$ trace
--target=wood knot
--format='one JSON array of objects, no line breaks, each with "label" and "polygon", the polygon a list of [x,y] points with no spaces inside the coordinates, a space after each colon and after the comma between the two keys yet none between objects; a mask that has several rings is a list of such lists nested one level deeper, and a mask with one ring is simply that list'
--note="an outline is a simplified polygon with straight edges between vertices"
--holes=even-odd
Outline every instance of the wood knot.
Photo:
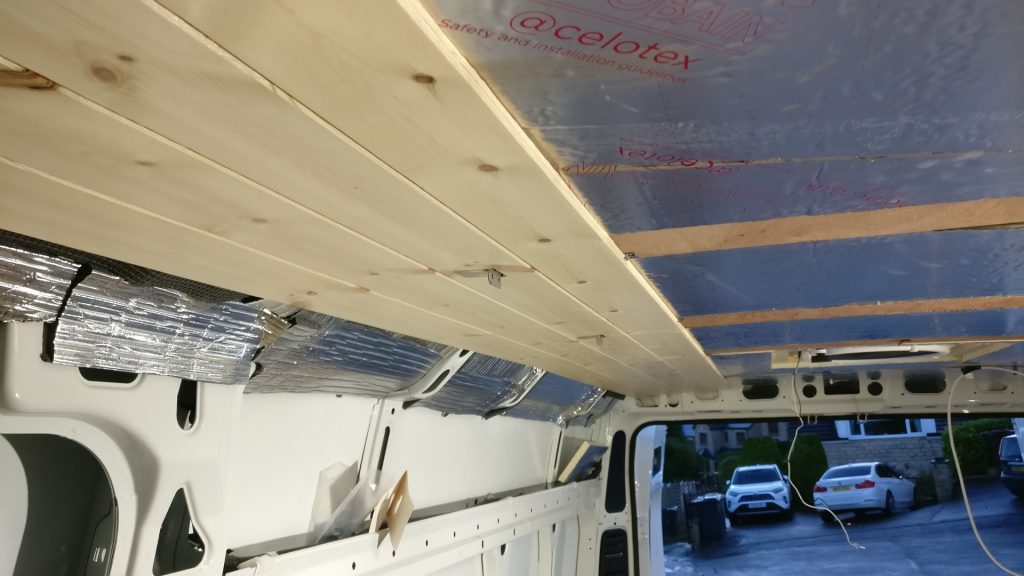
[{"label": "wood knot", "polygon": [[479,170],[486,173],[491,173],[496,172],[500,169],[492,164],[483,163],[478,166]]},{"label": "wood knot", "polygon": [[418,73],[414,75],[413,74],[412,79],[418,83],[425,84],[433,84],[437,81],[433,76],[426,74]]},{"label": "wood knot", "polygon": [[114,68],[98,63],[94,63],[90,68],[90,72],[94,78],[103,83],[115,85],[120,85],[123,81],[123,76]]}]

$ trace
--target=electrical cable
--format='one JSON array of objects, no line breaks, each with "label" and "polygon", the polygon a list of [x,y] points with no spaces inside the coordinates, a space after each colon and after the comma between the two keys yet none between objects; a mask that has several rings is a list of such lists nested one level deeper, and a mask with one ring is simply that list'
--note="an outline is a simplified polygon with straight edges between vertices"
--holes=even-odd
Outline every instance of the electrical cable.
[{"label": "electrical cable", "polygon": [[798,354],[797,361],[792,376],[792,391],[796,413],[800,423],[796,430],[788,451],[786,460],[787,478],[788,482],[793,489],[802,504],[809,508],[830,514],[838,524],[842,530],[848,544],[856,550],[864,550],[866,547],[855,542],[853,542],[845,525],[839,518],[834,511],[826,507],[821,507],[808,503],[804,498],[800,491],[792,481],[791,466],[791,460],[797,439],[801,430],[805,424],[802,412],[802,403],[799,397],[797,387],[797,375],[803,355],[802,351]]},{"label": "electrical cable", "polygon": [[[1009,568],[999,561],[989,549],[985,543],[977,527],[969,499],[964,478],[955,445],[951,414],[954,392],[961,380],[974,372],[967,372],[961,374],[953,383],[949,391],[946,415],[950,447],[960,488],[968,518],[975,538],[986,555],[994,564],[1004,572],[1012,576],[1024,576],[1020,573]],[[981,367],[980,369],[994,370],[1006,372],[1024,377],[1024,373],[1014,370],[996,367]]]}]

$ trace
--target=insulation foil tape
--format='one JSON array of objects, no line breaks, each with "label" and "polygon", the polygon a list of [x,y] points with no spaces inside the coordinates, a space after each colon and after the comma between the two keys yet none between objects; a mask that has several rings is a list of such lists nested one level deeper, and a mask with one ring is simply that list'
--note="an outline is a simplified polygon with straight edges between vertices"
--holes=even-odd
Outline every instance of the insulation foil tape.
[{"label": "insulation foil tape", "polygon": [[157,287],[134,286],[115,276],[95,271],[75,287],[59,320],[55,334],[53,359],[55,363],[130,372],[163,375],[213,383],[238,384],[246,382],[250,372],[251,361],[258,347],[272,339],[287,326],[273,315],[241,303],[210,304],[196,301],[179,292]]},{"label": "insulation foil tape", "polygon": [[292,317],[294,325],[257,356],[258,371],[247,385],[246,391],[262,393],[285,392],[322,392],[382,397],[409,387],[419,380],[453,348],[333,317],[307,311],[300,311]]},{"label": "insulation foil tape", "polygon": [[52,257],[8,246],[0,245],[0,322],[9,322],[50,321],[55,320],[68,288],[77,274],[79,265],[65,259]]}]

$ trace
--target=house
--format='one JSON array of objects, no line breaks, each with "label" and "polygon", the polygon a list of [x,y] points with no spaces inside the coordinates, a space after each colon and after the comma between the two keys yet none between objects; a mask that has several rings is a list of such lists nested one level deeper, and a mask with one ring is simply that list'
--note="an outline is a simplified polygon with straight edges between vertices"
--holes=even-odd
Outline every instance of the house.
[{"label": "house", "polygon": [[706,458],[712,459],[718,456],[720,452],[740,449],[747,438],[760,437],[769,437],[781,441],[789,440],[795,427],[790,422],[769,421],[771,422],[683,425],[683,436],[692,439],[698,452]]}]

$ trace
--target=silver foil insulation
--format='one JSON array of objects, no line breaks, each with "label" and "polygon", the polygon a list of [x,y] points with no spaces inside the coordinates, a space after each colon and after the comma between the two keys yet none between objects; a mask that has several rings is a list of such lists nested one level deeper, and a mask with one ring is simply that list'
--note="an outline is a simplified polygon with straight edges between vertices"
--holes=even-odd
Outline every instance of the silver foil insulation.
[{"label": "silver foil insulation", "polygon": [[[57,321],[53,342],[53,363],[166,376],[222,384],[246,384],[246,393],[317,392],[382,397],[410,388],[455,349],[314,312],[262,301],[250,305],[234,302],[208,303],[169,288],[134,284],[107,272],[93,271],[69,291],[82,266],[66,259],[0,244],[0,321]],[[583,415],[594,414],[595,404],[602,400],[602,390],[517,363],[479,354],[469,358],[440,390],[415,405],[446,413],[512,417],[564,424]],[[250,379],[253,359],[257,369]]]},{"label": "silver foil insulation", "polygon": [[540,369],[476,353],[461,368],[438,392],[418,402],[415,406],[430,408],[441,412],[455,414],[467,414],[483,416],[503,407],[528,391],[545,372]]},{"label": "silver foil insulation", "polygon": [[502,411],[500,415],[532,420],[548,421],[563,426],[569,421],[590,411],[604,394],[604,390],[571,380],[548,372],[515,406]]},{"label": "silver foil insulation", "polygon": [[77,264],[61,258],[52,257],[8,246],[0,245],[0,322],[19,321],[51,321],[56,318],[68,288],[72,282],[79,268]]},{"label": "silver foil insulation", "polygon": [[251,359],[266,336],[284,327],[277,320],[255,308],[239,303],[210,304],[198,302],[176,291],[157,287],[145,287],[130,285],[119,278],[102,272],[93,272],[75,287],[59,320],[53,345],[55,363],[139,373],[163,375],[214,383],[241,384],[248,380]]},{"label": "silver foil insulation", "polygon": [[294,325],[257,357],[258,371],[247,386],[246,392],[323,392],[382,397],[409,387],[425,375],[431,367],[443,358],[452,348],[325,315],[301,310],[293,317]]}]

